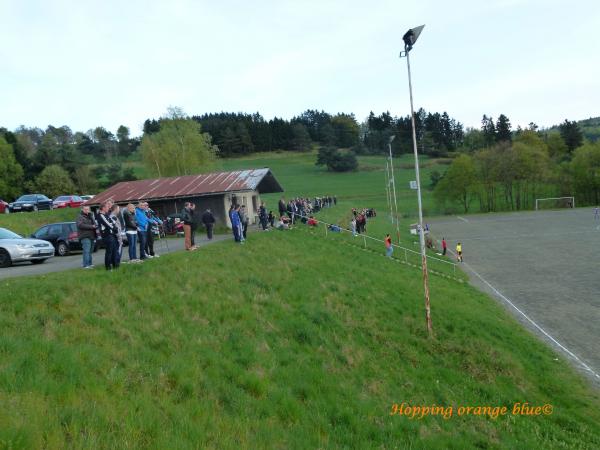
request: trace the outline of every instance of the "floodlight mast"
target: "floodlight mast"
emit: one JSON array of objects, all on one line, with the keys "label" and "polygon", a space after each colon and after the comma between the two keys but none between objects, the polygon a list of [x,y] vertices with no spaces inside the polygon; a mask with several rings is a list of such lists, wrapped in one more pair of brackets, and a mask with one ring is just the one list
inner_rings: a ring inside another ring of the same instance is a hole
[{"label": "floodlight mast", "polygon": [[400,57],[406,57],[408,74],[410,101],[412,130],[412,136],[415,161],[415,168],[417,188],[419,220],[419,229],[420,247],[422,262],[422,268],[424,289],[426,324],[429,334],[432,334],[432,324],[430,306],[430,299],[428,281],[427,256],[426,255],[424,234],[421,193],[419,164],[413,101],[412,86],[409,53],[412,49],[425,25],[421,25],[407,31],[403,37],[404,45],[405,43],[404,52],[400,52]]}]

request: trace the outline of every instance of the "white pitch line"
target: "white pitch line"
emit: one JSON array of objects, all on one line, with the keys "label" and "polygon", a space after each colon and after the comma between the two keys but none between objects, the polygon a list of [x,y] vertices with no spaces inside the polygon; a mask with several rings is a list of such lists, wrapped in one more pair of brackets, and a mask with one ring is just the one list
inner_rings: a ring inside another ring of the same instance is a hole
[{"label": "white pitch line", "polygon": [[[505,296],[492,285],[470,266],[466,263],[460,263],[465,266],[492,290],[495,294],[506,302],[528,321],[530,323],[562,350],[578,362],[585,370],[589,372],[600,381],[600,375],[578,357],[572,352],[560,343],[540,326],[522,311],[509,299]],[[454,254],[451,250],[450,252]]]},{"label": "white pitch line", "polygon": [[466,219],[460,216],[456,216],[457,218],[465,222],[465,223],[469,223],[470,222]]}]

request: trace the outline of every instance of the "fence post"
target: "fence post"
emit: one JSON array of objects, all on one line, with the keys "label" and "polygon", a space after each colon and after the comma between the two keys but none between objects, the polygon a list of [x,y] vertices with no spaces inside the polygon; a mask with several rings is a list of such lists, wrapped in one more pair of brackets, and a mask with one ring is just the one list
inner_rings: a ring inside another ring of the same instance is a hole
[{"label": "fence post", "polygon": [[326,224],[325,226],[325,232],[326,238],[328,236],[328,232]]},{"label": "fence post", "polygon": [[405,263],[408,263],[407,256],[407,251],[408,250],[404,249],[405,261]]},{"label": "fence post", "polygon": [[366,250],[367,247],[366,238],[363,234],[364,246]]},{"label": "fence post", "polygon": [[453,264],[453,272],[455,278],[456,276],[456,264]]}]

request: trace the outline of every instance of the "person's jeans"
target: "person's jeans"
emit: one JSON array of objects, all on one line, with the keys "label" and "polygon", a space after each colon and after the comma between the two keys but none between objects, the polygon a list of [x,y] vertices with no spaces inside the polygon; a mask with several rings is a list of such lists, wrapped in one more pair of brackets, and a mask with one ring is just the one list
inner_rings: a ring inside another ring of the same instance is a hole
[{"label": "person's jeans", "polygon": [[82,238],[81,241],[83,253],[83,267],[88,267],[92,265],[92,256],[93,240],[89,238]]},{"label": "person's jeans", "polygon": [[386,255],[387,257],[391,257],[393,252],[393,246],[391,246],[386,249]]},{"label": "person's jeans", "polygon": [[130,261],[135,260],[137,259],[136,254],[136,252],[137,234],[129,233],[126,234],[128,241],[128,247],[129,259]]},{"label": "person's jeans", "polygon": [[146,259],[146,256],[147,257],[145,252],[147,236],[147,232],[139,230],[138,233],[139,243],[140,255],[140,259]]}]

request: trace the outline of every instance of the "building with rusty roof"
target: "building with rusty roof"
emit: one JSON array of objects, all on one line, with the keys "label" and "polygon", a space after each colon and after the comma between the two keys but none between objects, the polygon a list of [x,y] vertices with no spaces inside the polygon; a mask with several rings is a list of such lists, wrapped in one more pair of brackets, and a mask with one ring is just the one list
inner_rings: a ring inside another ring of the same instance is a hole
[{"label": "building with rusty roof", "polygon": [[260,194],[282,192],[284,190],[268,168],[235,171],[221,172],[121,182],[116,184],[88,201],[85,205],[97,206],[109,199],[120,205],[142,201],[147,201],[152,209],[161,217],[179,213],[184,207],[185,202],[191,202],[196,204],[196,217],[199,218],[206,209],[210,208],[218,224],[230,226],[227,212],[232,204],[245,205],[251,218],[257,215],[260,204]]}]

